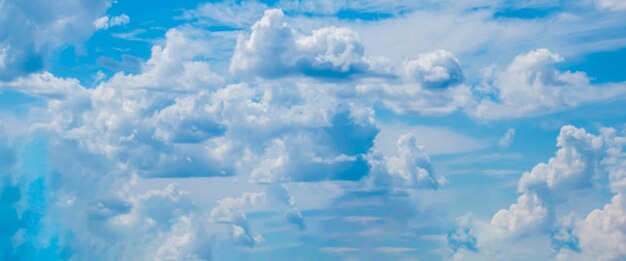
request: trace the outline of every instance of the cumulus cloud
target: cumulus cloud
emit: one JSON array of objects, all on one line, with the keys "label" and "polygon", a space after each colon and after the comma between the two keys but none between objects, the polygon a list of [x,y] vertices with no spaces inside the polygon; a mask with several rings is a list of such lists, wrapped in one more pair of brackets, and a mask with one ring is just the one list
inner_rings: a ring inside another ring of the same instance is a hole
[{"label": "cumulus cloud", "polygon": [[364,49],[356,33],[348,28],[338,27],[325,27],[315,30],[309,35],[304,35],[298,32],[288,24],[282,11],[278,9],[270,9],[265,12],[262,18],[253,25],[249,36],[240,36],[230,64],[230,69],[233,73],[245,75],[259,76],[265,78],[275,78],[293,75],[305,75],[315,77],[343,77],[358,73],[374,72],[375,67],[381,67],[378,59],[364,56]]},{"label": "cumulus cloud", "polygon": [[580,244],[581,248],[584,252],[596,257],[600,260],[619,260],[626,257],[626,222],[623,217],[626,216],[626,207],[623,194],[617,194],[612,198],[610,203],[607,204],[601,209],[592,210],[578,228],[577,232],[580,236]]},{"label": "cumulus cloud", "polygon": [[[3,259],[89,259],[97,256],[103,259],[136,259],[147,258],[155,260],[187,259],[204,260],[211,259],[212,233],[209,229],[207,220],[188,197],[187,193],[170,184],[163,190],[152,190],[142,195],[132,194],[134,175],[107,159],[86,152],[70,142],[59,140],[42,133],[48,137],[47,141],[14,142],[10,143],[0,142],[4,159],[0,165],[3,171],[7,171],[0,182],[0,210],[5,221],[0,236],[0,254]],[[17,160],[11,160],[10,154]]]},{"label": "cumulus cloud", "polygon": [[[616,130],[607,128],[602,129],[597,136],[572,126],[563,126],[557,140],[558,149],[553,157],[546,163],[540,163],[529,172],[524,173],[519,182],[517,191],[521,193],[516,202],[507,209],[502,209],[495,213],[490,222],[476,222],[468,225],[467,221],[460,231],[471,231],[476,238],[475,242],[470,240],[459,241],[460,236],[454,237],[448,242],[453,249],[464,248],[497,255],[511,250],[498,242],[506,241],[510,243],[521,241],[525,238],[551,239],[553,250],[558,253],[559,258],[582,260],[590,258],[602,260],[615,260],[626,256],[622,243],[625,235],[624,225],[617,216],[623,215],[624,205],[622,201],[624,169],[623,160],[626,154],[623,149],[624,137],[616,135]],[[584,189],[595,188],[597,180],[608,180],[610,188],[615,194],[610,202],[601,209],[592,210],[583,221],[572,214],[564,215],[557,211],[559,205],[576,192]],[[609,240],[599,240],[608,236],[612,238]],[[609,179],[602,179],[603,175]]]},{"label": "cumulus cloud", "polygon": [[429,157],[425,152],[423,146],[418,143],[416,137],[412,134],[404,134],[398,138],[396,145],[398,149],[397,155],[385,155],[376,151],[370,156],[370,163],[373,167],[374,174],[373,181],[377,186],[387,186],[390,188],[430,188],[435,189],[447,183],[445,178],[436,174]]},{"label": "cumulus cloud", "polygon": [[462,109],[474,103],[473,93],[471,88],[462,84],[464,77],[458,60],[451,52],[443,50],[436,50],[431,52],[419,54],[417,58],[409,60],[404,63],[403,71],[398,73],[402,81],[371,81],[358,84],[355,90],[357,97],[379,103],[397,113],[403,114],[446,115]]},{"label": "cumulus cloud", "polygon": [[[223,198],[209,214],[199,210],[186,194],[175,186],[134,197],[131,192],[139,177],[179,177],[240,175],[251,181],[272,186],[291,181],[311,182],[345,180],[358,181],[371,173],[368,156],[377,132],[373,110],[358,104],[341,100],[324,88],[314,88],[308,83],[281,86],[237,84],[215,85],[204,88],[203,79],[195,79],[181,92],[175,84],[134,81],[173,60],[156,58],[140,75],[119,74],[92,89],[84,88],[75,80],[58,78],[48,73],[36,74],[3,84],[3,88],[9,88],[36,97],[42,105],[31,110],[36,117],[23,123],[30,130],[21,134],[40,133],[50,142],[54,172],[49,172],[55,185],[50,187],[55,198],[45,199],[56,204],[53,209],[41,211],[46,215],[60,215],[63,230],[52,234],[75,233],[75,239],[62,237],[59,246],[71,248],[71,254],[78,258],[98,253],[110,258],[135,259],[143,255],[156,260],[179,259],[209,259],[213,237],[219,242],[227,238],[236,245],[253,246],[263,242],[262,236],[250,226],[246,212],[265,198],[277,205],[286,222],[301,230],[306,229],[305,216],[296,206],[295,198],[283,187],[274,187],[261,197],[245,193],[239,198]],[[402,154],[385,158],[384,171],[393,184],[408,190],[422,187],[433,188],[441,185],[442,179],[435,175],[430,160],[414,139],[406,138],[400,144]],[[409,205],[406,197],[381,193],[376,198],[390,203],[393,209]],[[175,32],[167,35],[164,49],[187,40],[170,37],[186,37]],[[177,65],[198,56],[192,53],[172,63]],[[184,67],[170,77],[185,76]],[[20,190],[30,186],[28,182],[19,182]],[[130,248],[142,241],[142,248]],[[9,202],[8,209],[13,210],[15,204]],[[217,227],[223,227],[226,233],[220,233]],[[162,52],[153,52],[157,58]],[[72,211],[85,208],[90,211]]]},{"label": "cumulus cloud", "polygon": [[237,198],[225,198],[218,201],[218,205],[210,211],[210,219],[215,222],[230,224],[231,237],[234,243],[246,246],[253,247],[263,241],[263,238],[260,234],[252,232],[247,220],[244,210],[244,208],[249,208],[266,201],[266,193],[243,193],[241,197]]},{"label": "cumulus cloud", "polygon": [[432,52],[421,54],[415,59],[410,60],[405,63],[404,68],[405,77],[410,80],[418,81],[423,86],[430,88],[444,88],[462,83],[464,79],[463,73],[459,61],[451,52],[444,50],[436,50]]},{"label": "cumulus cloud", "polygon": [[88,1],[81,1],[65,0],[52,3],[44,0],[27,2],[7,1],[0,5],[0,57],[4,57],[0,61],[0,80],[12,79],[29,73],[45,69],[48,56],[52,50],[66,44],[75,45],[79,44],[92,34],[95,28],[91,22],[103,13],[110,5],[110,0]]},{"label": "cumulus cloud", "polygon": [[104,16],[99,18],[94,21],[94,26],[98,29],[103,29],[105,30],[112,27],[124,25],[129,23],[130,22],[130,18],[127,14],[122,14],[118,16]]},{"label": "cumulus cloud", "polygon": [[[562,62],[565,58],[546,49],[538,49],[515,57],[506,70],[493,72],[483,89],[486,90],[487,95],[474,106],[468,107],[468,113],[473,116],[481,118],[492,118],[519,117],[540,114],[572,107],[585,103],[607,99],[623,95],[625,90],[619,86],[605,86],[601,87],[591,85],[589,78],[584,72],[561,71],[556,68],[555,64]],[[495,100],[488,97],[495,95]],[[602,88],[602,92],[598,92],[598,88]]]},{"label": "cumulus cloud", "polygon": [[616,130],[612,129],[602,129],[602,135],[604,140],[608,147],[606,155],[602,163],[603,167],[608,171],[609,181],[609,186],[614,195],[609,203],[605,204],[603,208],[594,210],[589,213],[584,220],[577,223],[574,229],[574,234],[579,237],[581,253],[577,254],[572,254],[573,257],[591,257],[601,260],[618,260],[626,258],[626,222],[624,218],[626,211],[626,204],[624,200],[626,189],[624,180],[626,180],[626,151],[624,151],[624,145],[626,145],[626,137],[622,136],[618,136]]},{"label": "cumulus cloud", "polygon": [[161,45],[154,45],[151,50],[151,57],[142,66],[141,74],[135,75],[120,72],[111,77],[109,83],[103,83],[106,85],[124,85],[129,88],[150,88],[189,91],[212,86],[222,83],[223,79],[222,77],[213,72],[212,68],[206,60],[212,57],[212,51],[201,32],[193,30],[188,30],[184,31],[176,29],[167,30],[165,37],[165,43]]}]

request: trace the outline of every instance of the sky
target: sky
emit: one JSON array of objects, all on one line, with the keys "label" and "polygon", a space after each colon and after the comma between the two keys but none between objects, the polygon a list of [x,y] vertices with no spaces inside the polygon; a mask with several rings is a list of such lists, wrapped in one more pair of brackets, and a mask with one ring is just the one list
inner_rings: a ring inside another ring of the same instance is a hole
[{"label": "sky", "polygon": [[626,260],[626,2],[622,0],[528,0],[514,1],[270,0],[248,1],[144,0],[0,0],[0,260]]}]

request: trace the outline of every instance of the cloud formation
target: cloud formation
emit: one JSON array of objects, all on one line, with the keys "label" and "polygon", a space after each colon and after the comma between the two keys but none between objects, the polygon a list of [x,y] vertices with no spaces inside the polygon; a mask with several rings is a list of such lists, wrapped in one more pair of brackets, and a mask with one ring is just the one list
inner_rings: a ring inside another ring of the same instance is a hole
[{"label": "cloud formation", "polygon": [[[475,221],[471,222],[463,222],[457,232],[450,234],[448,241],[451,248],[460,253],[459,258],[468,254],[458,249],[466,249],[484,257],[501,257],[511,250],[503,242],[513,243],[528,238],[535,240],[549,239],[559,259],[568,260],[583,260],[591,258],[601,260],[616,260],[626,256],[622,243],[625,234],[622,223],[618,217],[624,210],[622,201],[624,172],[626,165],[622,164],[626,153],[623,149],[624,137],[616,135],[616,129],[603,128],[598,136],[572,126],[563,126],[557,139],[558,150],[548,162],[538,164],[529,172],[524,173],[519,181],[517,192],[521,193],[516,202],[507,209],[501,209],[494,214],[490,222]],[[601,209],[594,209],[583,219],[559,211],[560,206],[578,191],[601,188],[596,184],[598,180],[608,180],[611,191],[615,193],[610,202]],[[599,240],[609,235],[610,240]]]},{"label": "cloud formation", "polygon": [[310,35],[304,35],[296,31],[288,24],[282,11],[278,9],[270,9],[265,11],[263,17],[253,25],[249,36],[240,36],[230,64],[231,72],[245,75],[258,76],[264,78],[277,78],[292,75],[303,75],[317,77],[342,77],[369,72],[378,73],[375,68],[379,66],[375,58],[365,56],[363,48],[356,33],[348,28],[338,27],[325,27],[314,30]]},{"label": "cloud formation", "polygon": [[92,34],[95,28],[89,21],[93,21],[103,13],[111,4],[109,0],[87,1],[78,1],[68,0],[52,3],[45,1],[31,1],[27,2],[17,1],[3,1],[0,5],[0,80],[12,79],[32,72],[41,71],[46,68],[49,56],[52,51],[64,45],[79,45]]},{"label": "cloud formation", "polygon": [[127,24],[131,21],[129,16],[125,14],[122,14],[118,16],[104,16],[97,19],[94,22],[96,29],[103,29],[105,30],[111,27],[119,26]]}]

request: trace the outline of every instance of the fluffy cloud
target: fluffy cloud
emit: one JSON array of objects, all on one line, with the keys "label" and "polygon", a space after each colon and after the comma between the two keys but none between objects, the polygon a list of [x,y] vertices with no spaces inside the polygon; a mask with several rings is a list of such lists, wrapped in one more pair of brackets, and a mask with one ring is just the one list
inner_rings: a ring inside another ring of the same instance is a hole
[{"label": "fluffy cloud", "polygon": [[609,186],[612,192],[615,193],[610,202],[605,205],[602,209],[596,209],[590,212],[583,221],[580,221],[574,229],[574,233],[579,237],[582,253],[573,255],[575,257],[584,256],[589,256],[601,260],[619,260],[626,257],[626,221],[625,217],[626,209],[626,204],[624,200],[626,189],[624,181],[626,178],[626,151],[624,151],[624,145],[626,145],[626,137],[622,136],[618,136],[614,129],[603,129],[602,134],[604,140],[608,147],[605,158],[602,163],[603,168],[607,170],[609,178]]},{"label": "fluffy cloud", "polygon": [[[30,120],[21,122],[27,131],[19,135],[41,134],[50,145],[51,171],[43,177],[50,181],[47,203],[55,206],[40,211],[50,222],[59,224],[61,231],[48,232],[54,237],[41,237],[51,247],[56,239],[60,248],[67,248],[68,254],[80,259],[96,252],[109,259],[135,259],[142,256],[154,259],[209,259],[214,235],[215,222],[226,224],[229,238],[239,245],[252,246],[261,242],[261,236],[253,231],[246,219],[244,209],[248,208],[246,197],[221,200],[209,214],[197,209],[185,193],[172,186],[140,196],[132,195],[131,191],[138,177],[240,176],[261,183],[276,183],[294,181],[359,180],[370,172],[366,157],[377,133],[373,112],[365,107],[340,100],[325,88],[312,88],[308,83],[279,85],[224,84],[210,69],[206,61],[212,54],[195,31],[169,30],[162,44],[153,47],[151,56],[138,75],[119,73],[92,89],[85,88],[76,80],[58,78],[49,73],[34,74],[1,84],[1,88],[24,93],[34,97],[40,105],[29,109]],[[268,195],[284,214],[285,222],[305,230],[304,216],[296,206],[295,199],[283,189],[274,189]],[[9,193],[2,207],[8,213],[21,211]],[[13,238],[19,230],[19,226],[3,235],[2,240]],[[16,185],[25,193],[32,182],[20,181]],[[321,58],[322,63],[334,64],[334,56]],[[49,228],[43,221],[32,229]],[[13,184],[2,185],[8,192]],[[333,37],[323,40],[333,42]]]},{"label": "fluffy cloud", "polygon": [[415,59],[410,60],[405,63],[404,68],[405,77],[411,80],[416,80],[423,86],[430,88],[444,88],[462,83],[464,79],[463,73],[459,61],[451,52],[444,50],[436,50],[430,53],[421,54]]},{"label": "fluffy cloud", "polygon": [[371,154],[369,162],[372,167],[374,174],[371,181],[375,185],[375,188],[389,188],[393,189],[400,188],[428,188],[435,189],[447,183],[445,178],[436,174],[429,157],[425,152],[422,145],[417,142],[417,138],[412,134],[405,134],[399,137],[396,144],[398,148],[397,155],[388,155],[375,151]]},{"label": "fluffy cloud", "polygon": [[315,30],[309,35],[302,35],[290,26],[285,20],[283,12],[277,9],[266,10],[263,17],[253,25],[249,36],[240,36],[230,66],[231,72],[244,75],[259,76],[265,78],[276,78],[291,75],[304,75],[316,77],[343,77],[358,73],[372,72],[380,66],[379,59],[364,56],[364,49],[359,40],[357,34],[348,28],[330,27],[325,27]]},{"label": "fluffy cloud", "polygon": [[585,219],[578,228],[577,232],[580,237],[580,245],[584,253],[594,256],[600,260],[619,260],[626,257],[626,221],[624,217],[626,216],[626,202],[624,202],[624,194],[617,194],[612,198],[610,203],[606,204],[602,209],[593,210]]},{"label": "fluffy cloud", "polygon": [[111,27],[113,27],[127,24],[131,21],[129,16],[125,14],[120,14],[122,15],[109,17],[110,16],[104,16],[99,18],[94,21],[94,26],[98,29],[103,29],[105,30]]},{"label": "fluffy cloud", "polygon": [[381,104],[397,113],[404,114],[445,115],[464,108],[474,103],[472,88],[461,84],[464,80],[463,73],[458,60],[451,52],[443,50],[436,50],[431,52],[419,54],[417,58],[406,61],[403,67],[403,71],[397,73],[401,80],[377,80],[364,82],[357,85],[354,93],[360,98]]},{"label": "fluffy cloud", "polygon": [[[502,209],[496,212],[489,223],[477,222],[473,224],[464,223],[463,230],[472,231],[472,235],[476,236],[475,244],[469,244],[467,240],[462,244],[454,240],[449,240],[450,246],[456,250],[460,247],[492,254],[504,253],[508,246],[498,243],[504,241],[511,243],[528,238],[551,238],[552,244],[560,258],[581,259],[617,260],[626,256],[622,242],[626,234],[623,219],[624,205],[622,199],[624,170],[626,166],[622,163],[626,153],[622,150],[626,138],[616,135],[615,129],[602,129],[598,136],[587,133],[584,129],[578,129],[572,126],[563,126],[557,141],[558,149],[554,157],[550,158],[547,163],[541,163],[522,176],[519,181],[518,190],[521,194],[516,202],[507,209]],[[577,219],[575,215],[562,215],[563,211],[556,211],[569,196],[583,189],[595,188],[597,180],[603,180],[601,176],[608,177],[609,186],[615,194],[610,202],[601,209],[592,210],[584,220]],[[611,240],[599,240],[608,236]]]},{"label": "fluffy cloud", "polygon": [[111,77],[110,82],[104,85],[126,86],[128,88],[148,88],[174,90],[185,91],[196,90],[216,85],[223,82],[222,77],[213,72],[212,68],[206,60],[212,57],[213,53],[203,35],[201,31],[191,30],[182,31],[177,29],[172,29],[167,31],[164,45],[154,45],[151,50],[151,57],[142,67],[142,73],[137,75],[131,75],[121,72]]},{"label": "fluffy cloud", "polygon": [[578,188],[591,186],[595,175],[599,174],[598,163],[602,160],[604,152],[605,145],[601,137],[590,134],[583,129],[578,129],[569,125],[561,128],[557,143],[559,149],[556,153],[555,157],[551,158],[547,163],[541,163],[534,167],[531,172],[524,173],[519,182],[518,190],[521,192],[530,192],[541,193],[543,189],[554,190],[557,195],[569,190]]},{"label": "fluffy cloud", "polygon": [[17,1],[3,1],[0,5],[0,57],[4,58],[0,60],[0,79],[11,79],[35,71],[40,71],[46,67],[47,57],[51,51],[65,44],[79,44],[92,34],[95,28],[91,22],[101,15],[110,5],[110,0],[88,1],[76,1],[72,0],[60,1],[52,3],[44,0],[27,2]]},{"label": "fluffy cloud", "polygon": [[245,246],[252,247],[263,241],[263,237],[260,234],[252,232],[248,223],[245,213],[243,209],[247,207],[251,207],[266,200],[266,193],[244,193],[240,198],[227,198],[219,200],[217,206],[211,210],[210,219],[215,222],[230,224],[230,227],[232,240],[236,243]]},{"label": "fluffy cloud", "polygon": [[[517,55],[504,71],[491,71],[492,76],[487,77],[488,81],[482,89],[487,95],[474,106],[468,107],[468,113],[473,116],[481,118],[494,118],[517,117],[539,114],[575,106],[584,103],[602,100],[617,96],[623,95],[625,89],[620,86],[594,86],[589,83],[589,79],[585,73],[581,72],[560,71],[553,65],[563,61],[563,57],[546,49],[538,49],[525,54]],[[496,100],[488,97],[492,95],[496,95]],[[602,87],[602,92],[597,91]]]},{"label": "fluffy cloud", "polygon": [[207,260],[211,258],[211,244],[213,232],[209,231],[208,221],[189,198],[186,192],[180,190],[173,184],[162,190],[153,190],[141,195],[132,194],[135,177],[124,168],[102,157],[88,153],[70,142],[40,133],[49,139],[25,142],[19,137],[12,143],[1,142],[4,159],[0,165],[4,173],[0,186],[0,211],[5,221],[0,236],[2,259],[88,259],[94,256],[104,259],[127,259],[148,258],[156,260],[187,259]]}]

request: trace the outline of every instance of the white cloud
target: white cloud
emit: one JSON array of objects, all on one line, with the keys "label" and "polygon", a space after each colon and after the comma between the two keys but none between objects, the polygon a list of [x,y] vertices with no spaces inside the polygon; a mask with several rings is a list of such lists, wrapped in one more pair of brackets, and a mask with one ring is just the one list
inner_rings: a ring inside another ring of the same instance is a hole
[{"label": "white cloud", "polygon": [[405,62],[402,72],[397,72],[399,80],[393,78],[387,78],[365,81],[356,85],[355,96],[362,99],[381,104],[397,113],[404,114],[443,115],[452,113],[473,103],[472,90],[468,86],[462,85],[463,75],[459,62],[452,53],[444,50],[437,50],[421,54],[416,58]]},{"label": "white cloud", "polygon": [[529,172],[524,173],[519,182],[518,190],[521,192],[533,192],[537,193],[546,188],[557,193],[551,197],[555,197],[570,189],[592,186],[593,178],[599,173],[598,164],[603,157],[604,145],[602,138],[588,133],[583,129],[578,129],[570,125],[561,128],[561,132],[557,140],[557,145],[559,149],[553,158],[549,159],[548,163],[541,163],[536,166]]},{"label": "white cloud", "polygon": [[48,61],[48,55],[57,48],[66,45],[78,45],[89,37],[95,29],[92,22],[111,5],[110,0],[85,1],[65,0],[52,2],[41,0],[34,0],[26,4],[10,1],[2,3],[0,10],[0,50],[7,48],[11,51],[4,54],[4,67],[0,72],[0,80],[12,79],[33,72],[44,70]]},{"label": "white cloud", "polygon": [[331,0],[306,1],[298,0],[281,0],[275,5],[278,7],[286,11],[307,14],[319,15],[321,16],[334,15],[342,11],[352,11],[356,13],[365,13],[369,14],[376,13],[380,13],[384,15],[391,14],[395,14],[412,9],[423,4],[424,3],[410,3],[402,1],[363,0],[359,1]]},{"label": "white cloud", "polygon": [[130,22],[130,18],[127,14],[122,14],[118,16],[104,16],[99,18],[94,21],[94,26],[98,29],[102,29],[106,30],[109,28],[124,25],[129,23]]},{"label": "white cloud", "polygon": [[391,83],[367,83],[356,85],[356,95],[365,100],[370,100],[376,103],[380,103],[396,113],[401,114],[438,115],[446,115],[458,111],[472,102],[472,94],[471,90],[468,86],[462,85],[441,90],[434,90],[422,87],[418,84],[392,84]]},{"label": "white cloud", "polygon": [[610,202],[605,205],[602,209],[596,209],[590,212],[583,221],[579,222],[574,231],[580,240],[581,254],[574,254],[573,257],[590,256],[598,260],[618,260],[626,258],[626,218],[626,202],[624,199],[626,191],[626,186],[624,186],[626,178],[626,151],[624,151],[624,145],[626,145],[626,137],[617,135],[616,130],[612,129],[602,129],[602,135],[608,147],[606,155],[602,163],[603,167],[608,171],[609,181],[609,186],[612,192],[615,193]]},{"label": "white cloud", "polygon": [[[594,86],[590,84],[589,79],[585,73],[581,72],[560,71],[553,65],[564,60],[560,55],[553,53],[546,49],[537,49],[526,54],[518,55],[504,71],[494,71],[492,80],[488,81],[483,89],[487,94],[476,106],[468,107],[468,113],[475,117],[492,119],[510,117],[521,117],[529,115],[543,114],[554,111],[574,107],[582,103],[604,100],[616,97],[623,96],[626,90],[623,86]],[[497,98],[493,99],[488,97],[495,94]],[[602,87],[602,92],[598,91]]]},{"label": "white cloud", "polygon": [[[524,173],[519,181],[518,190],[521,194],[516,202],[507,209],[502,209],[495,213],[490,222],[477,221],[472,224],[464,223],[465,229],[469,229],[476,240],[470,244],[460,246],[469,249],[477,248],[481,255],[496,256],[507,252],[511,254],[510,244],[518,244],[528,238],[539,240],[550,239],[559,259],[568,260],[617,260],[626,256],[626,246],[622,243],[626,237],[626,224],[621,217],[625,210],[622,197],[624,192],[623,180],[626,167],[623,163],[626,156],[622,146],[626,143],[626,138],[617,135],[614,129],[601,129],[598,136],[587,133],[584,129],[578,129],[572,126],[563,126],[557,141],[558,149],[554,157],[550,158],[547,163],[540,163],[529,172]],[[604,188],[595,184],[598,180],[606,180],[603,176],[608,178],[610,188],[615,194],[610,203],[606,204],[603,209],[596,209],[590,212],[584,220],[580,220],[574,213],[566,214],[560,208],[563,202],[579,191],[592,188],[599,189]],[[449,241],[452,247],[460,245],[457,241]],[[519,256],[523,257],[528,254],[519,252]]]},{"label": "white cloud", "polygon": [[382,152],[388,154],[395,154],[397,149],[396,142],[401,135],[409,133],[415,136],[418,142],[424,146],[424,150],[430,155],[446,155],[471,152],[485,148],[487,143],[478,139],[466,135],[449,128],[432,126],[377,123],[380,131],[375,140],[375,147]]},{"label": "white cloud", "polygon": [[265,78],[275,78],[293,75],[306,75],[316,77],[343,77],[358,73],[368,73],[380,66],[379,60],[364,56],[364,50],[356,33],[348,28],[332,27],[325,27],[315,30],[309,35],[302,35],[294,29],[287,23],[281,10],[275,9],[266,10],[263,17],[253,25],[249,36],[240,36],[230,64],[230,69],[233,73],[245,75],[259,76]]},{"label": "white cloud", "polygon": [[402,254],[402,253],[415,251],[418,250],[414,248],[400,247],[376,247],[374,250],[379,253],[395,255]]},{"label": "white cloud", "polygon": [[515,136],[516,130],[510,127],[500,139],[497,144],[501,147],[507,147],[511,145]]},{"label": "white cloud", "polygon": [[548,224],[548,211],[545,204],[539,196],[535,194],[522,194],[517,200],[517,202],[511,205],[509,209],[502,209],[495,213],[491,221],[491,225],[495,228],[497,233],[501,233],[503,237],[517,236],[534,233],[539,229],[543,229]]},{"label": "white cloud", "polygon": [[10,89],[15,91],[27,93],[33,95],[47,97],[65,97],[69,95],[74,95],[78,96],[82,94],[86,94],[87,92],[80,84],[78,80],[71,78],[59,78],[48,72],[43,72],[41,73],[36,73],[21,77],[9,82],[0,82],[0,89]]},{"label": "white cloud", "polygon": [[584,252],[592,255],[598,258],[597,260],[619,260],[626,257],[626,221],[624,218],[626,215],[626,205],[623,194],[617,194],[612,198],[610,203],[606,204],[603,209],[597,209],[592,211],[579,226],[578,231],[580,238],[580,245]]},{"label": "white cloud", "polygon": [[164,45],[154,45],[151,50],[151,58],[142,66],[142,73],[138,75],[129,75],[122,73],[115,74],[107,83],[103,83],[103,85],[124,85],[130,88],[150,88],[174,90],[194,90],[222,83],[223,78],[212,71],[211,66],[205,60],[213,55],[212,50],[207,46],[211,46],[204,39],[204,35],[200,32],[189,30],[183,31],[176,29],[172,29],[167,31]]},{"label": "white cloud", "polygon": [[237,198],[225,198],[218,201],[218,205],[211,210],[210,219],[215,222],[230,224],[232,240],[236,243],[244,246],[253,247],[263,241],[263,238],[260,234],[252,232],[249,225],[245,214],[244,209],[252,207],[256,205],[265,203],[267,197],[265,193],[243,193],[241,197]]},{"label": "white cloud", "polygon": [[458,60],[451,52],[444,50],[436,50],[430,53],[421,54],[415,59],[410,60],[405,63],[404,68],[405,77],[411,80],[415,80],[419,82],[424,86],[430,88],[444,88],[462,83],[464,79],[463,73]]},{"label": "white cloud", "polygon": [[346,247],[323,247],[319,249],[321,250],[320,251],[327,253],[335,254],[339,254],[339,255],[356,251],[360,250],[358,248]]},{"label": "white cloud", "polygon": [[621,0],[594,0],[595,4],[598,9],[606,9],[614,11],[617,11],[626,10],[626,2],[625,2]]},{"label": "white cloud", "polygon": [[228,26],[238,28],[247,27],[254,23],[258,18],[262,16],[267,7],[265,4],[254,1],[242,1],[238,3],[228,1],[230,2],[207,3],[203,3],[193,10],[186,11],[183,16],[185,19],[197,20],[196,22],[203,25],[214,26]]},{"label": "white cloud", "polygon": [[4,61],[6,60],[8,55],[9,47],[3,47],[1,48],[0,49],[0,69],[4,69],[8,61]]},{"label": "white cloud", "polygon": [[374,172],[373,181],[376,186],[388,186],[391,188],[420,188],[422,187],[435,189],[447,183],[445,178],[435,173],[431,162],[429,156],[425,153],[422,145],[418,144],[417,138],[411,134],[404,134],[398,138],[396,145],[398,147],[396,155],[386,155],[375,150],[370,157],[370,162]]}]

